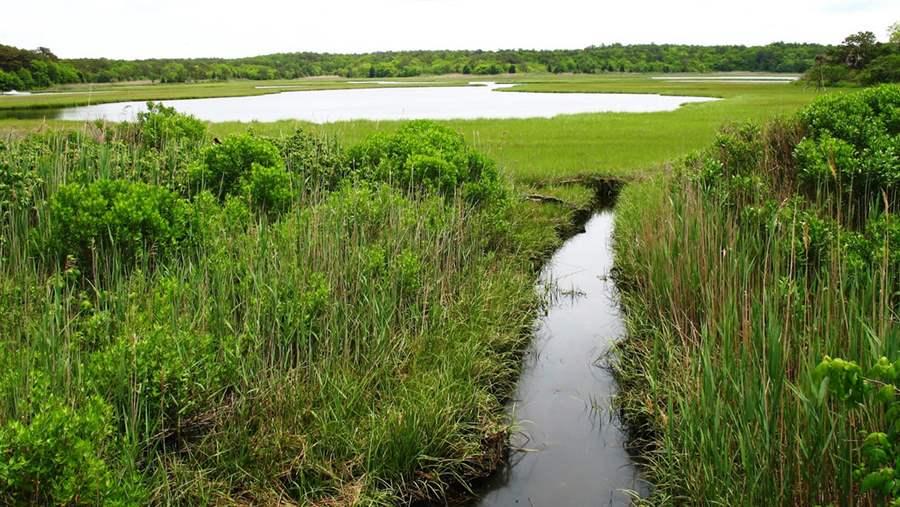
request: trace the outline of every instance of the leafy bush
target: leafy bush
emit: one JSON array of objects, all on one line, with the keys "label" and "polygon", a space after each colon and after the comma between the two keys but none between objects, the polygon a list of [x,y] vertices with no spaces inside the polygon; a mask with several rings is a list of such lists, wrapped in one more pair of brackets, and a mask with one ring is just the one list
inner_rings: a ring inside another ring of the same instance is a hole
[{"label": "leafy bush", "polygon": [[414,193],[432,192],[447,196],[458,193],[471,202],[479,203],[497,201],[506,196],[498,170],[492,162],[467,146],[462,135],[448,128],[429,121],[415,121],[406,124],[392,135],[375,135],[349,151],[350,165],[360,178],[388,183],[402,190]]},{"label": "leafy bush", "polygon": [[[24,167],[19,163],[14,162],[11,158],[16,155],[9,153],[4,145],[0,142],[0,224],[6,224],[5,215],[14,210],[26,209],[32,206],[34,202],[34,192],[36,187],[41,181],[34,171]],[[1,243],[4,236],[0,236]]]},{"label": "leafy bush", "polygon": [[800,120],[807,129],[807,137],[797,145],[795,153],[801,181],[814,186],[836,187],[852,197],[854,202],[863,204],[884,192],[895,194],[900,183],[900,85],[884,85],[852,94],[832,95],[821,98],[799,113]]},{"label": "leafy bush", "polygon": [[864,405],[879,406],[884,409],[884,427],[867,434],[859,447],[860,462],[855,465],[854,478],[859,482],[862,493],[871,492],[883,500],[885,505],[900,506],[900,400],[897,396],[900,385],[900,360],[892,363],[883,356],[866,372],[856,363],[826,356],[814,371],[814,380],[820,392],[829,393],[841,401],[855,406]]},{"label": "leafy bush", "polygon": [[334,189],[347,174],[347,162],[343,151],[334,140],[319,138],[301,129],[297,129],[292,135],[279,140],[278,145],[288,171],[299,176],[304,188],[317,188]]},{"label": "leafy bush", "polygon": [[289,207],[292,197],[292,189],[291,174],[281,166],[271,167],[265,167],[254,162],[248,180],[248,184],[251,204],[266,212],[274,214],[282,212]]},{"label": "leafy bush", "polygon": [[134,337],[123,337],[106,349],[92,354],[88,366],[88,378],[95,391],[124,411],[129,409],[133,400],[141,400],[141,412],[147,414],[147,422],[155,427],[153,434],[181,430],[194,416],[211,407],[220,399],[227,381],[234,372],[236,352],[225,350],[219,341],[208,335],[187,332],[175,333],[156,329]]},{"label": "leafy bush", "polygon": [[272,141],[249,134],[231,135],[219,144],[213,144],[204,151],[202,161],[191,167],[190,178],[195,193],[205,189],[210,191],[222,201],[226,196],[240,194],[244,182],[252,170],[254,164],[268,168],[285,166],[278,148]]},{"label": "leafy bush", "polygon": [[36,406],[35,415],[27,422],[12,420],[0,428],[0,504],[91,505],[141,503],[142,499],[131,496],[136,491],[117,481],[109,464],[104,459],[105,447],[109,445],[112,431],[110,406],[99,398],[92,398],[79,408],[73,408],[56,397],[42,392]]},{"label": "leafy bush", "polygon": [[162,254],[174,249],[189,237],[189,204],[167,189],[149,184],[117,180],[99,180],[89,184],[64,184],[50,200],[51,218],[51,249],[60,256],[72,255],[87,264],[93,257],[94,248],[104,246],[114,246],[123,258],[132,259],[140,253],[154,252]]},{"label": "leafy bush", "polygon": [[146,145],[159,149],[168,143],[189,144],[198,144],[206,138],[206,125],[200,120],[193,116],[178,113],[174,108],[165,106],[161,103],[147,102],[147,111],[137,114],[138,126],[140,131],[142,142]]}]

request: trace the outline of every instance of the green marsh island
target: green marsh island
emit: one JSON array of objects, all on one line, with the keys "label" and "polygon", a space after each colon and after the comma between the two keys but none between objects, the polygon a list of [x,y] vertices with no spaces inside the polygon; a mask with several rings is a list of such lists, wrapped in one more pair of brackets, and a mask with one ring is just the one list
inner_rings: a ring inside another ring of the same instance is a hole
[{"label": "green marsh island", "polygon": [[[45,6],[19,4],[2,10],[0,57],[0,505],[509,506],[703,505],[900,506],[900,24],[885,26],[900,13],[887,4],[780,5],[768,0],[753,8],[646,5],[598,6],[574,0],[552,7],[528,1],[507,10],[491,4],[474,20],[442,1],[391,0],[377,7],[355,0],[315,6],[260,5],[275,18],[209,2],[79,6],[56,0]],[[788,30],[761,14],[777,8],[796,21]]]}]

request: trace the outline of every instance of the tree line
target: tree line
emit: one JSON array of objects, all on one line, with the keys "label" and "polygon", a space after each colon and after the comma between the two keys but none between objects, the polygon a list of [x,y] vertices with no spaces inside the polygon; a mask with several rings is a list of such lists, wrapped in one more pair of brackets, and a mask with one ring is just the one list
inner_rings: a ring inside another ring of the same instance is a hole
[{"label": "tree line", "polygon": [[15,47],[0,44],[0,91],[17,90],[26,90],[36,88],[42,88],[57,84],[75,83],[84,81],[84,74],[71,63],[61,61],[47,48],[41,47],[34,50],[20,49]]},{"label": "tree line", "polygon": [[840,45],[831,48],[817,57],[814,65],[806,72],[805,79],[820,86],[840,84],[844,83],[868,85],[882,83],[900,82],[900,21],[889,28],[889,40],[884,43],[878,42],[874,33],[870,31],[859,32],[848,36]]},{"label": "tree line", "polygon": [[818,44],[775,43],[763,46],[703,46],[660,44],[628,45],[617,44],[594,46],[576,50],[423,51],[380,52],[361,54],[299,53],[283,53],[236,59],[208,58],[128,60],[104,59],[58,59],[48,49],[26,50],[0,45],[0,88],[5,89],[29,89],[74,82],[96,82],[149,81],[170,83],[212,80],[246,79],[265,80],[330,75],[352,78],[384,78],[450,74],[487,75],[528,72],[573,73],[634,72],[700,72],[723,71],[804,72],[814,65],[816,57],[831,48]]}]

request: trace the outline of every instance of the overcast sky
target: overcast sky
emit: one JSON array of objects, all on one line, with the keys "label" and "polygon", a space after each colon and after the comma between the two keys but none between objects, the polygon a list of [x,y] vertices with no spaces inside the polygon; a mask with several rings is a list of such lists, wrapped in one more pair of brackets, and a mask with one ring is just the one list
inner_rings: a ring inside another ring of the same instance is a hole
[{"label": "overcast sky", "polygon": [[884,41],[887,27],[900,19],[900,0],[314,0],[275,1],[183,0],[0,0],[0,43],[28,48],[46,46],[62,57],[150,58],[155,57],[231,57],[295,51],[340,52],[363,52],[383,50],[424,49],[579,48],[605,43],[763,44],[776,41],[836,43],[849,33],[870,29]]}]

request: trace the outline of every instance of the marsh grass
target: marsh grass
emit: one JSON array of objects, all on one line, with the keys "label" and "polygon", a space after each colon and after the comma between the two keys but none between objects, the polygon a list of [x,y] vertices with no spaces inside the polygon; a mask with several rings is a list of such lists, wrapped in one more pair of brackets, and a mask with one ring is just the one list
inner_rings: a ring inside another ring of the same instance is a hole
[{"label": "marsh grass", "polygon": [[[190,240],[166,254],[142,231],[145,248],[133,257],[123,256],[116,243],[100,235],[90,247],[89,260],[48,252],[58,219],[51,205],[62,184],[86,184],[108,178],[143,181],[186,193],[183,174],[203,147],[172,144],[160,150],[114,141],[89,130],[8,144],[2,159],[9,174],[34,174],[27,200],[0,203],[0,369],[0,450],[34,464],[38,458],[33,450],[46,448],[93,475],[63,467],[26,472],[5,469],[13,479],[0,492],[0,501],[76,503],[383,505],[441,498],[498,465],[508,426],[502,403],[511,391],[540,300],[532,284],[541,259],[558,243],[554,229],[572,215],[568,207],[547,208],[514,200],[498,208],[478,207],[458,196],[412,195],[378,182],[345,182],[334,189],[307,180],[280,216],[257,213],[234,199],[220,203],[210,194],[196,194],[190,202]],[[59,429],[85,442],[76,451],[46,435],[28,441],[44,414],[65,414],[73,423]],[[97,420],[101,429],[89,434],[87,423]]]},{"label": "marsh grass", "polygon": [[[645,113],[609,113],[566,115],[548,119],[493,119],[446,121],[442,123],[464,134],[469,142],[492,158],[517,181],[529,184],[541,184],[586,175],[603,175],[626,178],[656,170],[668,161],[703,147],[713,141],[717,129],[723,122],[746,120],[763,121],[782,114],[790,114],[821,94],[801,85],[761,83],[689,83],[655,80],[649,75],[518,75],[512,81],[524,83],[518,90],[544,92],[560,91],[593,92],[655,93],[718,97],[724,100],[709,103],[688,105],[671,112]],[[374,133],[396,131],[404,122],[350,121],[318,126],[295,121],[280,121],[267,123],[243,123],[229,122],[212,124],[210,130],[219,137],[252,129],[261,134],[273,136],[288,135],[299,127],[336,136],[351,145]],[[203,93],[213,96],[214,89],[205,93],[203,84],[174,85],[173,95],[165,91],[167,85],[139,87],[129,100],[163,99],[177,96],[196,97]],[[30,120],[0,120],[0,134],[70,125],[70,122]],[[228,94],[240,95],[251,94],[253,82],[216,84],[235,89]],[[437,80],[442,84],[463,84],[458,78]],[[297,82],[315,87],[328,84],[312,80]],[[32,100],[49,101],[48,96]]]},{"label": "marsh grass", "polygon": [[[750,149],[761,156],[753,167],[754,183],[722,178],[712,188],[690,169],[627,186],[619,200],[616,228],[617,278],[627,316],[629,338],[620,344],[616,365],[620,388],[618,402],[637,445],[643,447],[649,477],[655,486],[651,504],[703,503],[733,505],[867,505],[872,499],[859,494],[853,475],[862,429],[871,427],[883,416],[876,408],[833,406],[812,378],[812,371],[825,355],[842,356],[868,366],[882,356],[897,357],[900,333],[896,324],[896,270],[887,236],[871,262],[860,264],[842,247],[817,248],[817,217],[833,217],[839,224],[828,241],[841,246],[857,232],[852,220],[861,204],[844,200],[829,188],[802,186],[791,173],[791,147],[800,139],[785,121],[769,125],[758,135],[759,145]],[[895,210],[885,202],[868,207],[869,216],[889,216]]]}]

